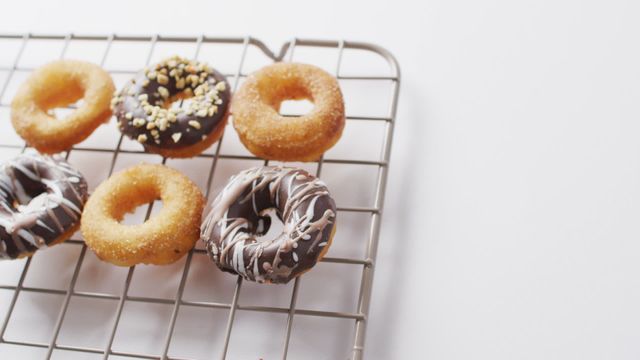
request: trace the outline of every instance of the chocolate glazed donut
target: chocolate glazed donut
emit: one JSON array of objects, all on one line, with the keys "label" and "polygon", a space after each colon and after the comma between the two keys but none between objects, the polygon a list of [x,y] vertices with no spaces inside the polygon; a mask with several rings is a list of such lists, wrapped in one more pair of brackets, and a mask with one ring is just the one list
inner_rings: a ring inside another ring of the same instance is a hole
[{"label": "chocolate glazed donut", "polygon": [[74,233],[80,223],[80,215],[88,196],[86,181],[82,175],[61,158],[28,154],[23,154],[0,167],[0,258],[8,259],[28,256],[37,250],[65,240]]},{"label": "chocolate glazed donut", "polygon": [[[213,202],[212,209],[204,221],[201,237],[212,260],[224,271],[240,275],[247,280],[270,283],[285,283],[313,267],[324,256],[330,245],[335,229],[336,207],[325,184],[320,180],[300,169],[281,167],[260,167],[246,170],[233,177],[224,189]],[[258,240],[258,236],[266,234],[271,224],[271,219],[266,212],[274,208],[277,216],[284,224],[283,232],[274,239]]]},{"label": "chocolate glazed donut", "polygon": [[[112,100],[112,107],[118,120],[120,130],[128,137],[141,143],[147,151],[170,157],[192,157],[203,151],[221,137],[228,115],[229,102],[231,95],[225,77],[206,64],[173,56],[141,72],[128,83]],[[189,98],[189,105],[184,108],[171,107],[172,102]]]}]

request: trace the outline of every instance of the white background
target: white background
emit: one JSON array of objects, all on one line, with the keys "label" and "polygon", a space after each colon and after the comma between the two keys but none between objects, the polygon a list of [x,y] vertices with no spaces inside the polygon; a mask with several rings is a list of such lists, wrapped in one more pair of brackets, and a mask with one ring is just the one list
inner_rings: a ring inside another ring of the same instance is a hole
[{"label": "white background", "polygon": [[232,35],[250,34],[277,45],[296,35],[300,37],[360,40],[381,44],[396,54],[404,73],[367,343],[367,359],[640,359],[640,99],[640,3],[636,1],[344,1],[143,1],[6,1],[0,13],[0,31],[9,32],[142,33]]}]

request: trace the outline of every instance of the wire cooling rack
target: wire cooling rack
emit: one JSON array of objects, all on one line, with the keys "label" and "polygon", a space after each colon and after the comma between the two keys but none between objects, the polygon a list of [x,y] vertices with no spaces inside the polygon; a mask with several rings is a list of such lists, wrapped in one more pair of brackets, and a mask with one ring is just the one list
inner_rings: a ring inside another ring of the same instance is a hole
[{"label": "wire cooling rack", "polygon": [[[219,272],[208,259],[201,243],[178,263],[167,266],[139,266],[123,269],[99,261],[86,247],[79,232],[70,241],[40,252],[28,259],[0,262],[0,358],[112,359],[123,358],[166,359],[224,358],[231,359],[362,359],[366,329],[400,81],[399,65],[388,51],[375,45],[357,42],[292,39],[275,52],[254,37],[181,37],[161,36],[0,34],[0,132],[0,158],[7,159],[29,149],[10,129],[8,106],[17,87],[35,67],[58,58],[84,59],[98,63],[111,73],[118,87],[141,68],[173,53],[206,61],[223,72],[235,90],[248,73],[274,61],[297,61],[315,64],[336,75],[346,96],[347,122],[342,140],[316,163],[295,163],[327,181],[338,204],[338,232],[328,255],[313,270],[287,285],[259,285]],[[116,170],[140,162],[161,162],[186,172],[202,189],[208,199],[220,190],[229,176],[247,167],[269,163],[253,156],[241,146],[233,129],[227,129],[221,141],[196,158],[184,160],[165,159],[144,152],[138,144],[120,136],[113,121],[101,127],[88,139],[63,155],[86,175],[91,190]],[[309,109],[309,103],[283,103],[282,114],[293,115]],[[124,221],[139,222],[153,215],[155,202]]]}]

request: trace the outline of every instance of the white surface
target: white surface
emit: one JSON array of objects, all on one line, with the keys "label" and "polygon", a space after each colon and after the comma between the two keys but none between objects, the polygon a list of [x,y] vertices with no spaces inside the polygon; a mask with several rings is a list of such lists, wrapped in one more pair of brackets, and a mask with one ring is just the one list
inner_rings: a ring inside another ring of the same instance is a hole
[{"label": "white surface", "polygon": [[640,105],[639,2],[630,1],[504,1],[489,1],[360,2],[326,1],[305,4],[293,1],[253,2],[238,1],[185,3],[156,1],[145,4],[130,1],[90,2],[70,1],[33,3],[25,0],[4,5],[0,20],[2,31],[77,32],[253,34],[275,45],[291,37],[343,38],[378,42],[396,54],[404,71],[402,91],[367,343],[367,359],[415,358],[440,359],[637,359],[640,355],[640,240],[640,181]]}]

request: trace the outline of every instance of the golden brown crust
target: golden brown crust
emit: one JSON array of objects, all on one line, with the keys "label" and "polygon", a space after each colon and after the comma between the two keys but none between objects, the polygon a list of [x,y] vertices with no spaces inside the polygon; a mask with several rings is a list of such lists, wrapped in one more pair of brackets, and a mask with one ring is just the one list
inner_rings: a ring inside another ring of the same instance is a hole
[{"label": "golden brown crust", "polygon": [[[232,101],[233,124],[243,144],[255,155],[265,159],[288,161],[314,161],[335,144],[341,136],[345,121],[344,101],[337,80],[320,68],[311,65],[295,63],[277,63],[263,68],[249,76],[235,95]],[[308,114],[297,117],[285,117],[279,114],[280,102],[288,100],[307,99],[314,103],[314,108]]]},{"label": "golden brown crust", "polygon": [[[63,233],[56,239],[54,241],[47,245],[47,247],[51,247],[55,245],[59,244],[69,239],[80,227],[80,223],[78,222],[77,224],[73,226]],[[16,258],[19,259],[32,256],[37,251],[33,251],[33,252],[26,253],[22,253]]]},{"label": "golden brown crust", "polygon": [[[49,63],[34,71],[31,75],[20,87],[11,104],[11,117],[12,123],[18,134],[41,153],[55,153],[67,150],[85,139],[101,124],[107,121],[111,117],[110,103],[115,87],[109,74],[98,66],[87,62],[68,60],[61,60]],[[82,105],[63,119],[56,119],[47,112],[51,109],[67,105],[81,98],[84,100]]]},{"label": "golden brown crust", "polygon": [[[154,164],[140,164],[115,174],[98,186],[85,205],[81,222],[81,231],[89,248],[101,259],[120,266],[130,266],[141,263],[150,264],[168,264],[176,261],[188,252],[199,238],[199,229],[204,203],[203,195],[196,185],[187,177],[178,171],[162,165]],[[125,213],[132,211],[138,206],[158,198],[163,201],[163,207],[158,213],[142,224],[124,225],[120,223]]]}]

